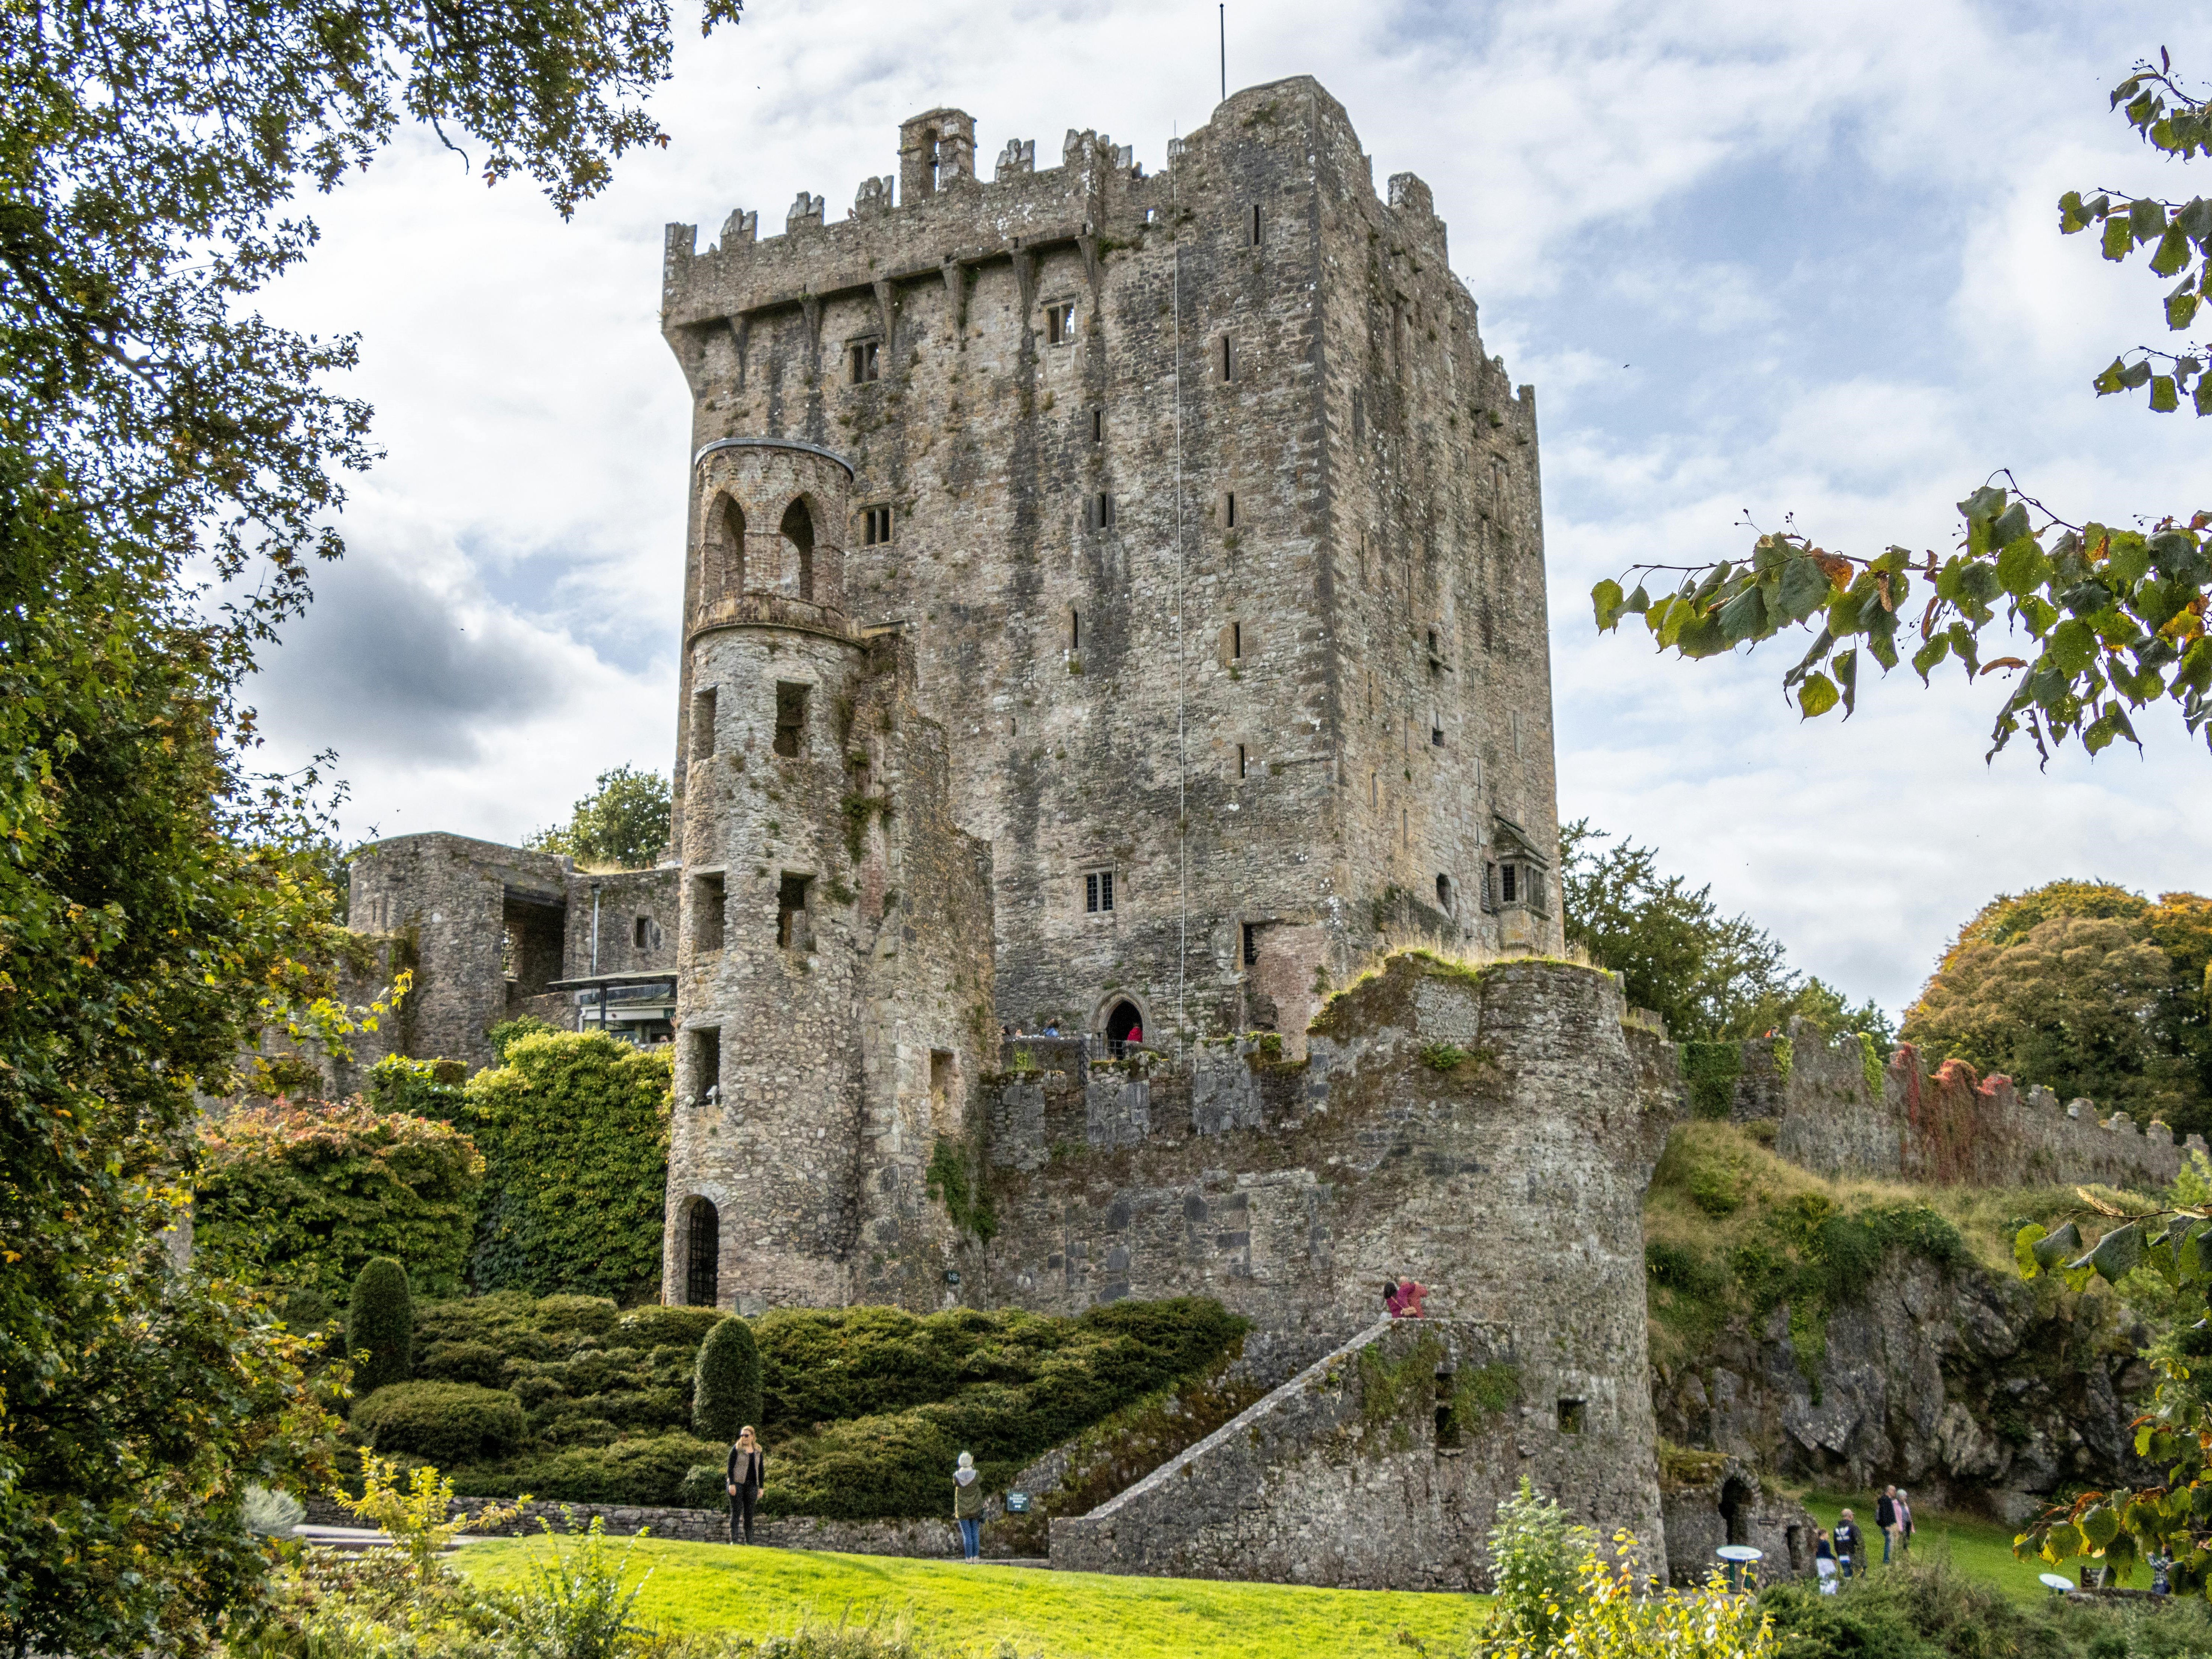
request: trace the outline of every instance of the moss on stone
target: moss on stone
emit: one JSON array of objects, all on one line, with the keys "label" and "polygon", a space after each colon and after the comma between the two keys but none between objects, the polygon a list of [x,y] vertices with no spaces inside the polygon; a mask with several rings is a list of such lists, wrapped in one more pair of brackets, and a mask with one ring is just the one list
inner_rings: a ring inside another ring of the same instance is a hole
[{"label": "moss on stone", "polygon": [[1742,1071],[1741,1044],[1735,1042],[1688,1042],[1680,1045],[1680,1064],[1693,1117],[1711,1120],[1726,1120],[1733,1109],[1735,1081]]}]

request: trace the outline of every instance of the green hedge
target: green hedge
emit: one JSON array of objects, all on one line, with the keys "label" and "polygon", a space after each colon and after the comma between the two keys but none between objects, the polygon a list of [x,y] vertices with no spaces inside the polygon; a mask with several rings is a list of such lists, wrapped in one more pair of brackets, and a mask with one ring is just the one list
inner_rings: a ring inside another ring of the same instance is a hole
[{"label": "green hedge", "polygon": [[708,1334],[698,1351],[694,1381],[693,1430],[701,1438],[733,1443],[744,1425],[760,1424],[762,1414],[761,1358],[750,1328],[744,1319],[733,1316],[722,1320]]},{"label": "green hedge", "polygon": [[404,1382],[412,1376],[413,1340],[412,1298],[409,1278],[402,1264],[388,1257],[379,1257],[364,1265],[352,1289],[346,1329],[346,1351],[353,1366],[353,1386],[363,1396],[387,1385]]},{"label": "green hedge", "polygon": [[664,1506],[676,1506],[685,1499],[685,1477],[696,1468],[711,1466],[719,1474],[727,1448],[677,1434],[621,1440],[605,1446],[573,1449],[452,1471],[456,1492],[465,1496],[511,1498],[525,1493],[549,1501]]},{"label": "green hedge", "polygon": [[562,1290],[635,1301],[653,1294],[659,1279],[673,1044],[642,1050],[603,1035],[541,1031],[517,1036],[505,1044],[503,1065],[480,1072],[467,1083],[462,1120],[485,1157],[485,1182],[471,1273],[479,1290],[519,1289],[540,1296]]},{"label": "green hedge", "polygon": [[201,1167],[195,1195],[195,1248],[253,1282],[318,1292],[343,1305],[360,1270],[375,1256],[404,1261],[417,1288],[432,1296],[458,1291],[471,1245],[484,1164],[469,1138],[449,1125],[409,1114],[378,1112],[357,1097],[346,1102],[242,1107],[199,1127]]},{"label": "green hedge", "polygon": [[528,1430],[521,1406],[512,1394],[465,1384],[419,1381],[389,1384],[355,1404],[350,1420],[354,1428],[379,1454],[405,1453],[447,1468],[507,1456],[523,1443]]},{"label": "green hedge", "polygon": [[[922,1318],[882,1308],[763,1316],[756,1328],[772,1395],[765,1414],[776,1468],[763,1506],[769,1513],[860,1518],[948,1513],[951,1471],[960,1451],[973,1452],[988,1486],[1000,1489],[1033,1458],[1151,1391],[1205,1370],[1249,1327],[1209,1300],[1109,1304],[1072,1321],[1008,1310],[990,1313],[964,1310]],[[846,1411],[853,1401],[896,1402],[893,1410]],[[842,1349],[834,1335],[840,1324],[851,1327],[854,1341]],[[783,1439],[800,1423],[823,1426]]]}]

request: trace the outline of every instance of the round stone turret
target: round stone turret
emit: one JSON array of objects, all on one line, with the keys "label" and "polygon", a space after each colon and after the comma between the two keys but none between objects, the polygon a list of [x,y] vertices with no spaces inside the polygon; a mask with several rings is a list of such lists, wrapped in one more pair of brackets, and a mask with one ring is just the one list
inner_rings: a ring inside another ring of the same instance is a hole
[{"label": "round stone turret", "polygon": [[853,465],[830,451],[794,440],[739,437],[708,444],[695,459],[696,532],[687,576],[687,633],[745,611],[742,600],[755,597],[788,603],[753,607],[764,619],[828,624],[842,634],[844,544]]}]

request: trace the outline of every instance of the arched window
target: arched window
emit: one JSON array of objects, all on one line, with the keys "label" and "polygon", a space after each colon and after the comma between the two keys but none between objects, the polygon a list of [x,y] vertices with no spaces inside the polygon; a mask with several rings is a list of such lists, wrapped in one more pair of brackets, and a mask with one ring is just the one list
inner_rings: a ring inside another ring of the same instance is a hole
[{"label": "arched window", "polygon": [[1452,887],[1449,875],[1439,873],[1436,878],[1435,886],[1438,906],[1448,914],[1452,911]]},{"label": "arched window", "polygon": [[744,517],[736,501],[726,495],[718,495],[708,513],[702,574],[701,602],[708,603],[742,593],[744,588]]},{"label": "arched window", "polygon": [[1106,1031],[1110,1054],[1118,1059],[1132,1042],[1141,1044],[1143,1040],[1140,1012],[1133,1003],[1125,1000],[1116,1003],[1107,1019]]},{"label": "arched window", "polygon": [[687,1219],[686,1244],[685,1300],[688,1305],[702,1306],[718,1305],[719,1215],[714,1204],[702,1196],[690,1200]]},{"label": "arched window", "polygon": [[798,596],[810,600],[814,598],[813,558],[815,538],[812,517],[804,499],[794,500],[785,513],[780,528],[781,534],[794,552]]}]

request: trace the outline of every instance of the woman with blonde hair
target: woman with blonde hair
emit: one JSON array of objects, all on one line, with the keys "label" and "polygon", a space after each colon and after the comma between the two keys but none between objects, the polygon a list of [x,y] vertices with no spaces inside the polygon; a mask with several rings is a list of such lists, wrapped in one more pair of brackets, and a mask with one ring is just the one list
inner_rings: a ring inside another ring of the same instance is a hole
[{"label": "woman with blonde hair", "polygon": [[985,1496],[971,1452],[964,1451],[959,1453],[955,1474],[954,1514],[962,1535],[964,1562],[973,1564],[980,1561],[980,1531],[986,1508]]},{"label": "woman with blonde hair", "polygon": [[752,1544],[755,1506],[765,1484],[765,1452],[757,1442],[753,1426],[744,1425],[729,1451],[725,1480],[730,1499],[730,1538],[733,1545],[740,1540],[740,1526],[743,1543]]}]

